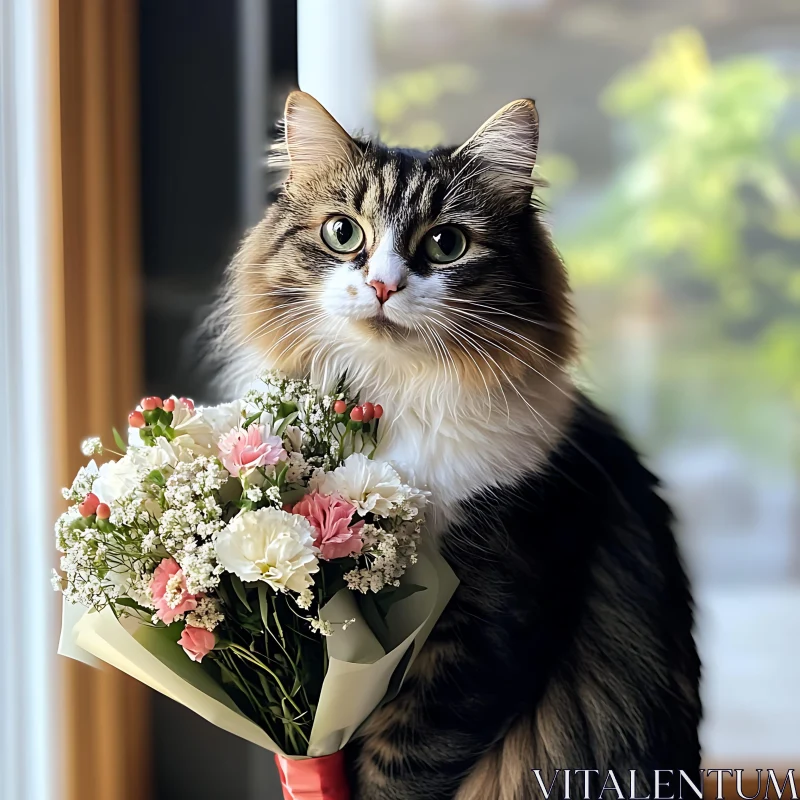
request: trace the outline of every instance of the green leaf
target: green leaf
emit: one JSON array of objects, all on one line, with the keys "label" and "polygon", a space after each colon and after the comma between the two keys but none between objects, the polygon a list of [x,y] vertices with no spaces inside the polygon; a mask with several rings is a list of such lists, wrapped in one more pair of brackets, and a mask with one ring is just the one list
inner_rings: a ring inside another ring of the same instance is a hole
[{"label": "green leaf", "polygon": [[289,467],[289,463],[287,461],[277,474],[275,480],[275,484],[279,487],[284,483],[287,472]]},{"label": "green leaf", "polygon": [[127,597],[121,597],[113,601],[117,606],[121,606],[130,608],[138,610],[145,610],[142,606],[132,599]]},{"label": "green leaf", "polygon": [[242,629],[247,631],[251,636],[256,637],[261,635],[263,631],[263,626],[259,618],[257,622],[252,617],[244,620],[239,620],[239,624],[241,625]]},{"label": "green leaf", "polygon": [[148,474],[147,478],[153,483],[159,486],[165,486],[166,482],[163,474],[160,470],[156,469]]},{"label": "green leaf", "polygon": [[233,607],[229,596],[225,587],[221,581],[217,588],[217,593],[222,600],[225,606],[229,608]]},{"label": "green leaf", "polygon": [[287,427],[295,421],[300,413],[295,411],[287,416],[280,424],[276,430],[276,436],[282,437],[285,432]]},{"label": "green leaf", "polygon": [[426,589],[426,587],[409,583],[405,583],[397,587],[391,587],[381,590],[376,597],[376,604],[384,617],[385,617],[392,606],[396,603]]},{"label": "green leaf", "polygon": [[280,418],[290,416],[293,412],[297,411],[297,407],[296,403],[289,401],[282,401],[279,407],[277,416]]},{"label": "green leaf", "polygon": [[127,451],[127,446],[125,442],[119,432],[116,428],[112,428],[113,437],[115,442],[117,446],[124,455]]},{"label": "green leaf", "polygon": [[247,599],[246,590],[241,580],[235,574],[231,573],[230,575],[231,583],[236,594],[239,599],[248,611],[253,611]]},{"label": "green leaf", "polygon": [[275,703],[276,701],[275,695],[272,686],[270,686],[267,676],[260,670],[256,672],[256,673],[264,693],[270,703]]},{"label": "green leaf", "polygon": [[254,422],[260,418],[263,412],[259,411],[246,418],[242,426],[243,428],[247,428]]},{"label": "green leaf", "polygon": [[376,637],[381,645],[387,652],[390,648],[390,632],[386,624],[385,619],[376,602],[376,595],[372,593],[368,593],[363,595],[357,595],[357,602],[367,624],[372,632]]},{"label": "green leaf", "polygon": [[281,493],[281,499],[284,504],[291,504],[293,505],[301,500],[307,493],[305,489],[301,488],[297,489],[292,489]]},{"label": "green leaf", "polygon": [[220,671],[223,684],[228,685],[233,685],[246,695],[246,688],[237,674],[228,668],[225,664],[220,661],[218,664]]}]

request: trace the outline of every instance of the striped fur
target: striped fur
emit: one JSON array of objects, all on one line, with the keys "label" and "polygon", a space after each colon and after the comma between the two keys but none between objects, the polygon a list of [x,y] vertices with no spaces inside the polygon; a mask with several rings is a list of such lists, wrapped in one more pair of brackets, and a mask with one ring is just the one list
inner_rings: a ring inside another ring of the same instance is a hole
[{"label": "striped fur", "polygon": [[460,523],[443,535],[443,550],[463,581],[455,596],[400,696],[374,717],[363,738],[353,745],[352,764],[357,800],[404,800],[454,797],[458,800],[524,800],[541,797],[531,769],[549,777],[556,768],[611,770],[623,778],[637,768],[640,793],[655,769],[684,769],[689,775],[699,770],[699,665],[693,641],[690,595],[670,529],[670,512],[654,492],[655,482],[608,420],[586,400],[580,401],[567,434],[542,473],[530,475],[513,489],[488,491],[466,503]]},{"label": "striped fur", "polygon": [[[350,138],[315,100],[296,92],[287,103],[286,135],[277,157],[286,177],[264,219],[246,237],[229,271],[226,295],[219,311],[221,353],[249,373],[257,366],[276,366],[289,373],[306,374],[325,386],[345,375],[353,390],[387,408],[378,454],[433,490],[435,514],[429,529],[462,581],[398,697],[377,713],[349,750],[354,800],[525,800],[539,795],[530,770],[559,768],[692,770],[698,768],[699,665],[692,637],[691,599],[670,528],[670,513],[658,496],[656,483],[609,421],[571,384],[570,369],[576,350],[566,275],[532,198],[539,119],[532,101],[516,101],[497,113],[464,146],[423,153],[385,148],[373,141]],[[467,236],[468,250],[452,264],[437,265],[425,256],[424,237],[434,226],[456,224]],[[320,238],[324,221],[342,213],[363,229],[364,246],[350,254],[334,253]],[[399,289],[381,307],[367,281],[382,268],[397,276]]]}]

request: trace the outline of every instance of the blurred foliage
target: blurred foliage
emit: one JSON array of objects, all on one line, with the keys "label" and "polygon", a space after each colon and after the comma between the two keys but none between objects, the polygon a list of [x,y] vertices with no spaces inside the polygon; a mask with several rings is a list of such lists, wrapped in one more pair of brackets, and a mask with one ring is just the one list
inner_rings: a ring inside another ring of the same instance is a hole
[{"label": "blurred foliage", "polygon": [[795,162],[800,162],[800,137],[782,131],[789,107],[798,96],[798,80],[765,57],[741,56],[712,64],[699,31],[681,28],[657,43],[650,57],[617,77],[601,95],[604,112],[617,120],[627,158],[583,221],[560,240],[575,284],[590,292],[615,291],[648,275],[671,307],[691,308],[702,321],[703,338],[686,341],[689,350],[712,348],[716,359],[725,357],[720,347],[747,348],[800,405],[800,202],[792,180]]},{"label": "blurred foliage", "polygon": [[564,154],[553,152],[548,153],[542,153],[538,155],[534,173],[538,180],[542,180],[547,190],[547,197],[548,203],[552,204],[575,183],[578,177],[578,171],[577,166],[573,160]]},{"label": "blurred foliage", "polygon": [[466,94],[473,90],[477,82],[476,71],[468,65],[459,63],[439,63],[423,69],[393,74],[379,85],[376,92],[374,107],[381,138],[388,146],[401,146],[425,150],[441,144],[446,140],[445,128],[435,118],[438,114],[437,102],[445,95],[456,93]]},{"label": "blurred foliage", "polygon": [[[562,153],[542,154],[536,173],[550,184],[547,196],[551,204],[564,193],[574,209],[587,209],[557,236],[581,299],[589,307],[594,340],[603,329],[614,338],[619,314],[649,314],[667,342],[659,348],[653,396],[660,398],[656,426],[648,435],[665,442],[690,428],[720,425],[740,436],[763,437],[763,420],[746,411],[749,403],[761,409],[776,398],[776,389],[800,406],[800,204],[796,185],[800,159],[800,135],[786,128],[789,115],[797,112],[798,78],[764,55],[743,55],[712,63],[700,32],[684,27],[657,41],[650,55],[615,78],[600,97],[601,108],[615,121],[614,132],[624,157],[609,184],[589,203],[575,163]],[[378,86],[374,109],[383,141],[425,150],[446,140],[440,101],[449,95],[471,93],[479,83],[475,69],[463,63],[444,63],[392,75]],[[623,392],[618,351],[598,340],[594,367],[611,383],[610,392]],[[578,205],[568,198],[574,183],[584,193]]]}]

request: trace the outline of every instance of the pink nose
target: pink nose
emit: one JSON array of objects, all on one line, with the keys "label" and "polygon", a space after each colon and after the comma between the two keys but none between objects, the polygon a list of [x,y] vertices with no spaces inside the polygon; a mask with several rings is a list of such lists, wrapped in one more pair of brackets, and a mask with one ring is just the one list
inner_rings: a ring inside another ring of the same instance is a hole
[{"label": "pink nose", "polygon": [[368,285],[372,286],[376,292],[377,298],[382,305],[388,300],[390,296],[398,291],[398,286],[396,283],[388,284],[378,280],[373,280],[368,282]]}]

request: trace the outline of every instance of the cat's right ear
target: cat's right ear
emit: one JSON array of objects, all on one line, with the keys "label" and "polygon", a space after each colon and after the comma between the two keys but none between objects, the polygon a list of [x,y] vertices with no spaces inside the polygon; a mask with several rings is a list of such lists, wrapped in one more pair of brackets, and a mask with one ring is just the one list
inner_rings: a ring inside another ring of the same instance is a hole
[{"label": "cat's right ear", "polygon": [[310,168],[317,168],[326,161],[352,162],[355,155],[359,152],[356,143],[317,100],[307,93],[300,91],[293,91],[287,98],[285,110],[285,139],[291,173],[300,172]]}]

